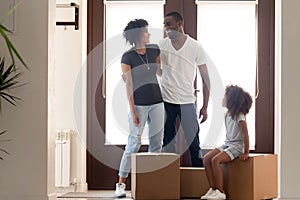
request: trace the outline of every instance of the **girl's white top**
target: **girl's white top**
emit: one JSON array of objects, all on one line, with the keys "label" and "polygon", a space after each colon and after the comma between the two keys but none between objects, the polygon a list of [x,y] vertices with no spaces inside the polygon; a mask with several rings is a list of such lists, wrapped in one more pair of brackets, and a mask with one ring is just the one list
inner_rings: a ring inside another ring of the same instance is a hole
[{"label": "girl's white top", "polygon": [[246,121],[246,116],[242,113],[241,112],[237,118],[238,119],[232,119],[232,117],[228,114],[226,112],[225,117],[226,136],[226,139],[225,144],[232,146],[232,145],[237,146],[243,147],[244,145],[244,135],[242,132],[239,122],[242,121]]}]

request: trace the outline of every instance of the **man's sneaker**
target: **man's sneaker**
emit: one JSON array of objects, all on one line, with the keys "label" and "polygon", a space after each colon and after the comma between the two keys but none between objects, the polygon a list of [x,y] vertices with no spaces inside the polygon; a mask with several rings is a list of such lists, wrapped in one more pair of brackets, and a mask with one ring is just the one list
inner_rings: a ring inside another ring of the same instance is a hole
[{"label": "man's sneaker", "polygon": [[224,200],[226,199],[226,195],[218,190],[217,188],[212,195],[207,198],[209,199]]},{"label": "man's sneaker", "polygon": [[210,188],[205,195],[201,196],[201,199],[207,199],[213,194],[215,190],[214,190],[211,188]]},{"label": "man's sneaker", "polygon": [[126,197],[126,193],[125,191],[126,185],[123,183],[118,183],[116,184],[115,197],[119,198]]}]

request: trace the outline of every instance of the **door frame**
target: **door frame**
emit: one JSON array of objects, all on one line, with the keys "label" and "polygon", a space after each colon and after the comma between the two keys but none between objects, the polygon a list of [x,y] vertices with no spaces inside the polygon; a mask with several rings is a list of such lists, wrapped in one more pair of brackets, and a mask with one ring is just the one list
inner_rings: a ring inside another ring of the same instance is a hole
[{"label": "door frame", "polygon": [[[103,77],[101,74],[103,67],[101,63],[102,57],[98,56],[88,56],[87,63],[87,182],[90,190],[99,189],[114,189],[116,183],[118,179],[118,170],[111,168],[108,164],[101,162],[101,156],[96,157],[101,154],[104,158],[107,153],[111,154],[116,162],[120,162],[124,145],[118,147],[119,151],[112,147],[105,145],[105,134],[98,134],[105,129],[105,99],[102,95],[102,89]],[[274,153],[274,58],[275,52],[274,48],[275,38],[275,0],[259,0],[257,17],[258,23],[258,70],[259,95],[255,102],[256,104],[256,123],[255,127],[256,131],[256,143],[255,150],[250,152],[261,153]],[[87,37],[87,49],[88,55],[104,41],[104,5],[102,0],[88,0]],[[197,10],[197,6],[194,0],[167,0],[164,9],[164,13],[175,10],[183,14],[185,21],[185,32],[197,40]],[[184,153],[181,158],[181,166],[189,166],[189,153]],[[148,147],[144,146],[140,151],[146,151]],[[127,181],[127,185],[130,186],[130,175]],[[181,139],[180,146],[184,145],[183,139]],[[103,51],[100,47],[99,53]]]}]

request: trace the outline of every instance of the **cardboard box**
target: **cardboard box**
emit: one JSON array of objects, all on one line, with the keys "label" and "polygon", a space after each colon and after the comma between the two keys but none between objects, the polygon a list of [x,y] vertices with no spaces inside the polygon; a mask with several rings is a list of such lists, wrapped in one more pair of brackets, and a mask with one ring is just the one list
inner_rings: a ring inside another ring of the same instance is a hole
[{"label": "cardboard box", "polygon": [[198,199],[206,193],[209,189],[209,185],[206,174],[204,168],[188,167],[181,167],[180,170],[180,197],[183,198],[198,198]]},{"label": "cardboard box", "polygon": [[174,200],[176,199],[180,199],[180,156],[176,154],[170,153],[137,153],[132,155],[132,162],[131,185],[131,191],[133,199],[145,199],[149,200],[160,199],[170,199]]},{"label": "cardboard box", "polygon": [[271,154],[250,154],[250,158],[244,162],[239,159],[233,161],[222,166],[224,173],[224,188],[226,193],[227,199],[234,200],[255,200],[277,198],[278,194],[278,172],[277,155]]}]

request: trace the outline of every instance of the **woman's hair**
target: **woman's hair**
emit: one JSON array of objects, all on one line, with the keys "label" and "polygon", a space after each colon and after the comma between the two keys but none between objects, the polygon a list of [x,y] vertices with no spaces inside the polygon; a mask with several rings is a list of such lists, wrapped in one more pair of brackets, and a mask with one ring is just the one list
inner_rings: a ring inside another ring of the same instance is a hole
[{"label": "woman's hair", "polygon": [[148,22],[146,20],[142,19],[135,19],[131,21],[127,24],[127,25],[123,31],[123,35],[126,40],[126,42],[128,42],[132,45],[137,43],[137,42],[140,38],[141,37],[142,29],[143,28],[147,26],[148,26]]},{"label": "woman's hair", "polygon": [[240,87],[236,85],[235,86],[231,85],[229,86],[227,86],[225,90],[226,106],[228,110],[228,112],[233,119],[236,119],[239,115],[241,113],[246,114],[244,115],[248,114],[249,111],[252,105],[252,99],[249,93],[245,91]]}]

